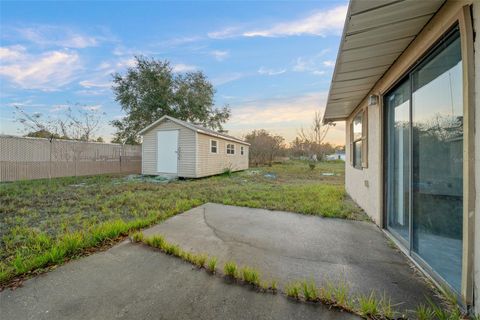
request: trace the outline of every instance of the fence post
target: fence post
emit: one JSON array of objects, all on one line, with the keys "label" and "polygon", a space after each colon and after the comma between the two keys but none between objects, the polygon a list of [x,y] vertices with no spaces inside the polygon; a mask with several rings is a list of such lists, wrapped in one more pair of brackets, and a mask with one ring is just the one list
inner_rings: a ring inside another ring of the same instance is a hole
[{"label": "fence post", "polygon": [[49,155],[49,180],[51,180],[52,176],[52,152],[53,138],[51,138],[49,142],[50,142]]},{"label": "fence post", "polygon": [[77,162],[76,151],[76,147],[75,149],[76,142],[73,142],[73,152],[74,168],[74,175],[76,178],[77,174]]}]

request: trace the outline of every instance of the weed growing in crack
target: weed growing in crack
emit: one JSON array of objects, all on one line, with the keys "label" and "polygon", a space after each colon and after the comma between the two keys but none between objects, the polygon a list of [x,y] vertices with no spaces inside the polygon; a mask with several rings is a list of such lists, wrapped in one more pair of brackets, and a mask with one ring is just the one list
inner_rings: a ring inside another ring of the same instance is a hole
[{"label": "weed growing in crack", "polygon": [[215,273],[216,272],[216,268],[218,260],[216,257],[212,257],[208,260],[207,265],[207,270],[211,272],[211,273]]},{"label": "weed growing in crack", "polygon": [[423,304],[420,304],[415,310],[415,318],[418,320],[433,320],[434,316],[434,313],[432,309]]},{"label": "weed growing in crack", "polygon": [[144,238],[144,234],[142,232],[138,231],[138,232],[133,233],[131,236],[132,241],[135,242],[142,242]]},{"label": "weed growing in crack", "polygon": [[243,281],[250,284],[254,285],[259,286],[260,282],[260,278],[259,273],[256,269],[246,266],[245,266],[240,270],[240,274]]},{"label": "weed growing in crack", "polygon": [[306,301],[316,301],[318,298],[318,291],[315,283],[314,280],[308,281],[304,280],[301,284],[303,295]]},{"label": "weed growing in crack", "polygon": [[293,282],[291,283],[286,285],[285,290],[286,295],[289,297],[299,300],[300,298],[300,296],[301,286],[299,282]]},{"label": "weed growing in crack", "polygon": [[225,263],[224,267],[224,271],[225,275],[226,275],[233,278],[237,278],[238,276],[238,268],[236,263],[232,261],[229,261]]},{"label": "weed growing in crack", "polygon": [[385,317],[391,319],[393,319],[394,318],[396,313],[393,309],[390,296],[388,298],[385,292],[384,293],[380,300],[379,305],[379,313]]},{"label": "weed growing in crack", "polygon": [[194,264],[201,268],[205,267],[206,262],[208,258],[208,255],[204,254],[199,254],[197,255],[196,255]]},{"label": "weed growing in crack", "polygon": [[359,307],[359,313],[363,316],[375,316],[379,314],[379,302],[376,297],[374,292],[372,291],[370,295],[365,295],[363,294],[359,295],[358,299]]}]

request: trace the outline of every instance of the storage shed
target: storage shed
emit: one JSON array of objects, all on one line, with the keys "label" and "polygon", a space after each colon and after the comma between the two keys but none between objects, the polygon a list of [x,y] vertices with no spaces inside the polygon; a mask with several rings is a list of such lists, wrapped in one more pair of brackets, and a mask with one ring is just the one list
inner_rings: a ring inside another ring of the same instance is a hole
[{"label": "storage shed", "polygon": [[168,116],[164,116],[159,119],[139,132],[143,138],[142,147],[142,174],[149,175],[169,175],[188,178],[198,178],[222,173],[227,170],[236,171],[248,169],[249,161],[249,144],[237,138],[191,123]]}]

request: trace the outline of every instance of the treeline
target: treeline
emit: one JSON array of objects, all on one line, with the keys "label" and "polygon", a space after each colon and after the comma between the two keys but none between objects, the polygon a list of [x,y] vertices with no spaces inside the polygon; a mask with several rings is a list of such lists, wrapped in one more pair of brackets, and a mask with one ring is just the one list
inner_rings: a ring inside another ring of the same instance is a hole
[{"label": "treeline", "polygon": [[281,136],[270,133],[265,130],[261,129],[259,130],[255,130],[245,136],[245,140],[251,144],[249,151],[249,158],[250,164],[254,166],[265,165],[270,165],[274,162],[282,158],[288,157],[289,158],[304,159],[312,161],[324,161],[327,155],[344,151],[344,146],[335,146],[329,143],[310,141],[297,137],[287,145],[284,138]]}]

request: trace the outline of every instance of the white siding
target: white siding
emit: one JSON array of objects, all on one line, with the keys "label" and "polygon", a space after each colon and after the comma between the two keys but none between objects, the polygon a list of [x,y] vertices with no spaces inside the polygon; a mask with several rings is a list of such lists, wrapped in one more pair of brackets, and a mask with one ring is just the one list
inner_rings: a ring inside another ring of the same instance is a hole
[{"label": "white siding", "polygon": [[[198,141],[197,177],[207,176],[217,174],[224,172],[227,167],[235,171],[248,169],[248,153],[249,149],[247,145],[242,144],[198,133],[197,139]],[[217,153],[210,153],[210,140],[217,140]],[[233,155],[226,153],[226,144],[235,144],[235,154]],[[241,146],[244,146],[244,154],[241,156]]]},{"label": "white siding", "polygon": [[157,175],[157,167],[156,163],[157,159],[157,132],[160,130],[179,130],[179,153],[178,176],[185,177],[196,177],[195,170],[195,154],[196,150],[195,145],[195,132],[192,130],[166,119],[150,130],[144,133],[142,147],[142,174],[153,175]]}]

